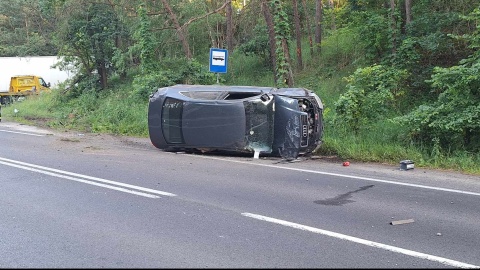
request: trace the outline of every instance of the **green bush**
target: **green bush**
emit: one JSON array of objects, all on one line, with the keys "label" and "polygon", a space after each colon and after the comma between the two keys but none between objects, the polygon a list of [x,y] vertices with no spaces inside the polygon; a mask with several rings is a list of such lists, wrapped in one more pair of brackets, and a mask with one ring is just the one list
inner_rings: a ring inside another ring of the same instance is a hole
[{"label": "green bush", "polygon": [[334,104],[338,116],[337,121],[344,123],[352,129],[356,134],[363,127],[368,127],[371,122],[377,119],[382,118],[397,111],[397,101],[405,92],[402,85],[407,76],[406,70],[398,70],[392,67],[388,67],[380,65],[373,65],[373,66],[357,69],[354,74],[345,78],[348,84],[345,91]]},{"label": "green bush", "polygon": [[153,93],[159,88],[173,85],[175,82],[170,78],[174,76],[168,71],[160,71],[155,73],[142,74],[136,75],[133,81],[132,86],[133,88],[132,93],[132,97],[139,100],[144,101],[148,100],[149,96]]}]

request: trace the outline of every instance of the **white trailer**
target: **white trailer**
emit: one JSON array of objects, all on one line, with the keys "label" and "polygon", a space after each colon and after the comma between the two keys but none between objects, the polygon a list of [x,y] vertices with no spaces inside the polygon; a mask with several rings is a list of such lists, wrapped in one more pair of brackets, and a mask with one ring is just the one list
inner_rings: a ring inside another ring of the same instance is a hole
[{"label": "white trailer", "polygon": [[60,58],[56,56],[29,56],[25,57],[0,57],[0,92],[8,92],[11,77],[19,75],[27,75],[34,74],[43,77],[44,80],[51,83],[51,88],[54,88],[58,84],[70,78],[74,75],[71,71],[62,71],[57,68],[51,67],[55,64],[60,61]]}]

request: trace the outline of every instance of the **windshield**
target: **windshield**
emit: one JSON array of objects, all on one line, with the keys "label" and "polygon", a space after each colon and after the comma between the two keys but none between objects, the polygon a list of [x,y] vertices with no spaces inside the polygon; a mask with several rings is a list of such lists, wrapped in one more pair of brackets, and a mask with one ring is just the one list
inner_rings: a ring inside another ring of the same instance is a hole
[{"label": "windshield", "polygon": [[40,85],[45,86],[43,87],[48,87],[44,80],[42,79],[44,78],[38,78],[39,80]]}]

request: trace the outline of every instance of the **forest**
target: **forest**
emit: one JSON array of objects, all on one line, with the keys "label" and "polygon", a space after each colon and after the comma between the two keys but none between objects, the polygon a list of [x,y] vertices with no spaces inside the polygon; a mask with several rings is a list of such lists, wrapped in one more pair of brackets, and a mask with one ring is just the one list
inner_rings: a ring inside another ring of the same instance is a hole
[{"label": "forest", "polygon": [[[480,175],[480,2],[476,0],[1,0],[0,5],[0,57],[25,56],[61,56],[63,61],[58,68],[75,70],[76,76],[61,85],[50,94],[30,99],[16,105],[22,113],[22,121],[32,121],[54,127],[133,136],[148,136],[146,113],[149,95],[160,87],[178,84],[209,84],[246,85],[285,87],[304,87],[316,92],[324,103],[324,133],[322,146],[317,154],[322,157],[343,160],[397,164],[401,160],[413,160],[417,166],[456,170]],[[208,72],[210,48],[228,49],[229,64],[227,73],[219,74]],[[6,117],[13,116],[12,106],[3,110]]]}]

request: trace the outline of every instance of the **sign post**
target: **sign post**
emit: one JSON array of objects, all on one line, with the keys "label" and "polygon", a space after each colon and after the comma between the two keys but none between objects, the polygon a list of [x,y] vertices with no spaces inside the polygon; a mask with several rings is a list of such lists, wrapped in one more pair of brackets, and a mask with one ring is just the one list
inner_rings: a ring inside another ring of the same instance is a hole
[{"label": "sign post", "polygon": [[215,72],[217,75],[217,85],[219,82],[219,74],[217,73],[226,73],[227,71],[228,57],[228,50],[224,49],[211,48],[210,51],[210,55],[209,68],[210,72]]}]

